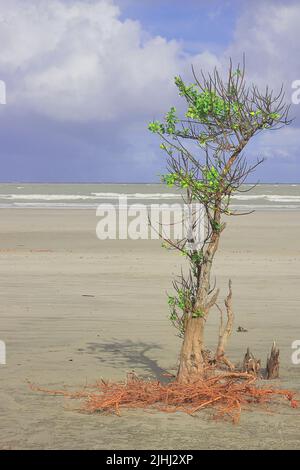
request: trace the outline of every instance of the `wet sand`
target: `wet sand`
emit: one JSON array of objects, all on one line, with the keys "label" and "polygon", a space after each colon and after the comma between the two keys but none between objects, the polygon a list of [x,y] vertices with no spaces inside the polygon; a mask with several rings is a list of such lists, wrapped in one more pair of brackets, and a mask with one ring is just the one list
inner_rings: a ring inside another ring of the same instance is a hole
[{"label": "wet sand", "polygon": [[[65,399],[31,392],[27,380],[49,388],[78,387],[101,378],[122,379],[128,371],[134,369],[137,374],[161,378],[165,370],[175,372],[180,341],[169,322],[165,291],[171,291],[171,278],[179,272],[184,258],[161,248],[160,241],[98,241],[95,232],[97,220],[93,210],[78,210],[0,209],[0,274],[1,318],[0,339],[7,343],[7,366],[0,365],[0,449],[294,449],[300,448],[300,412],[285,405],[273,407],[269,413],[260,410],[243,412],[239,425],[213,421],[203,412],[194,418],[178,413],[170,415],[156,412],[124,411],[121,417],[83,414],[73,409],[79,404]],[[231,218],[221,244],[214,271],[224,297],[228,278],[232,277],[234,294],[235,328],[227,353],[234,362],[241,359],[248,344],[263,363],[275,338],[281,350],[281,378],[275,386],[300,390],[300,367],[291,363],[291,343],[300,338],[300,218],[297,212],[261,212],[247,216]],[[206,343],[209,348],[214,348],[218,327],[218,312],[212,310],[207,326]],[[237,326],[246,328],[248,333],[236,333]]]}]

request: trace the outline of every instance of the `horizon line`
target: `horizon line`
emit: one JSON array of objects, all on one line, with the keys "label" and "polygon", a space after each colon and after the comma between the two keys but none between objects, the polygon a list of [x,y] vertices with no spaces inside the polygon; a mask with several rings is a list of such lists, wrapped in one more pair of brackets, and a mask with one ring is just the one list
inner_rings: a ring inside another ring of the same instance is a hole
[{"label": "horizon line", "polygon": [[[116,182],[112,181],[0,181],[0,184],[129,184],[141,184],[139,185],[146,184],[158,184],[166,186],[165,183],[158,181],[134,182],[120,181]],[[255,185],[264,184],[268,185],[279,184],[287,184],[285,185],[293,184],[300,185],[300,181],[298,182],[277,182],[279,181],[269,182],[257,181],[255,182],[247,182],[242,185]]]}]

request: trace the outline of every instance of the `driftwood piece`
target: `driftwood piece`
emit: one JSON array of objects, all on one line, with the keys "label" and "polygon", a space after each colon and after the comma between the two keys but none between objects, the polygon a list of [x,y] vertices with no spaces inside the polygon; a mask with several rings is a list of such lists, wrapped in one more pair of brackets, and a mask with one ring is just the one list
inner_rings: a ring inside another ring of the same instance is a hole
[{"label": "driftwood piece", "polygon": [[266,378],[269,379],[275,379],[279,377],[279,355],[280,351],[276,348],[276,344],[274,340],[271,350],[270,356],[267,357],[266,370]]},{"label": "driftwood piece", "polygon": [[261,360],[256,359],[254,355],[251,353],[249,348],[247,348],[246,354],[245,354],[242,367],[243,372],[245,372],[254,376],[257,377],[260,375],[261,364]]}]

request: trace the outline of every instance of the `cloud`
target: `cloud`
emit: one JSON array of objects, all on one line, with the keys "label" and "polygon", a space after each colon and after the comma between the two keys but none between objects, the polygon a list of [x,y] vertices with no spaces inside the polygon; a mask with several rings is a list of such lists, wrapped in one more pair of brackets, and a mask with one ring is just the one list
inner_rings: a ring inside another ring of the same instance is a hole
[{"label": "cloud", "polygon": [[[10,101],[21,108],[25,107],[56,119],[78,121],[84,121],[95,119],[102,121],[113,121],[127,118],[135,112],[135,117],[161,113],[165,111],[175,97],[173,82],[173,76],[186,67],[189,60],[183,53],[181,44],[175,40],[168,41],[160,36],[150,37],[142,28],[139,22],[128,19],[121,22],[119,9],[111,0],[102,0],[90,2],[82,1],[67,3],[60,0],[48,1],[43,0],[26,2],[22,0],[13,0],[7,8],[7,3],[0,1],[0,16],[2,23],[0,42],[5,45],[3,53],[0,58],[0,71],[9,72],[14,85],[10,92]],[[194,58],[196,63],[209,63],[215,60],[211,54],[205,53]]]},{"label": "cloud", "polygon": [[291,105],[290,117],[295,119],[292,125],[281,130],[262,133],[251,143],[249,150],[251,154],[255,153],[268,159],[264,165],[270,175],[274,174],[272,167],[282,160],[282,169],[275,178],[280,179],[285,174],[286,179],[300,181],[300,167],[294,166],[288,174],[289,165],[299,163],[300,143],[300,130],[299,126],[300,106],[292,103],[292,94],[296,92],[292,87],[293,81],[300,79],[300,60],[298,42],[298,35],[300,20],[300,2],[269,0],[262,2],[255,0],[251,2],[246,2],[242,14],[237,20],[232,42],[227,49],[223,58],[223,65],[230,55],[237,61],[241,60],[242,54],[246,53],[246,66],[247,78],[264,88],[267,84],[277,92],[283,84],[285,93],[285,101]]},{"label": "cloud", "polygon": [[291,85],[292,81],[300,78],[300,63],[298,41],[298,37],[300,18],[300,4],[292,1],[284,1],[268,0],[261,2],[254,0],[255,1],[245,3],[245,7],[241,15],[237,20],[232,42],[225,53],[226,57],[231,56],[239,60],[244,52],[246,53],[247,70],[252,79],[261,85],[270,84],[273,86],[279,86],[284,83],[288,91],[291,92]]},{"label": "cloud", "polygon": [[257,140],[257,144],[259,151],[260,156],[270,159],[282,158],[286,159],[290,159],[294,160],[296,155],[298,158],[299,142],[299,129],[288,126],[284,128],[279,131],[271,131],[260,134]]},{"label": "cloud", "polygon": [[[0,0],[0,78],[7,82],[7,105],[1,110],[2,128],[1,132],[8,148],[2,150],[1,159],[5,161],[5,155],[11,155],[12,166],[8,164],[7,179],[19,162],[24,167],[22,159],[25,152],[28,156],[27,175],[39,168],[36,179],[47,179],[51,168],[51,153],[56,153],[53,177],[76,180],[86,173],[86,179],[151,181],[161,169],[162,158],[155,138],[146,131],[147,121],[161,117],[172,104],[180,106],[173,80],[174,75],[180,74],[191,81],[190,65],[207,70],[215,66],[226,67],[230,55],[238,62],[245,51],[247,62],[247,77],[261,84],[269,83],[272,87],[284,82],[288,101],[292,93],[291,82],[300,78],[300,59],[298,53],[298,25],[300,21],[300,4],[290,1],[243,2],[242,12],[237,18],[232,40],[224,52],[214,53],[206,45],[195,55],[184,52],[184,41],[149,34],[141,23],[121,16],[122,1],[114,0],[25,0]],[[300,151],[300,132],[295,127],[285,131],[274,132],[274,136],[260,136],[251,148],[252,155],[257,147],[272,161],[293,159]],[[300,117],[300,106],[292,105],[292,114]],[[16,137],[26,141],[28,148],[15,143]],[[42,140],[35,135],[38,130]],[[1,171],[5,175],[5,163]]]}]

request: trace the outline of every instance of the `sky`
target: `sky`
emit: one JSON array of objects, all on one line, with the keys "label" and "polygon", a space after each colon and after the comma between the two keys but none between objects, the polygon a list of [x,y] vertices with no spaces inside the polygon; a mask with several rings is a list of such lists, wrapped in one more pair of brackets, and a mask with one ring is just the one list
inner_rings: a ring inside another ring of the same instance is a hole
[{"label": "sky", "polygon": [[0,182],[157,182],[165,167],[165,154],[159,147],[159,139],[147,130],[148,121],[161,119],[172,105],[181,106],[174,84],[174,75],[181,75],[187,82],[192,81],[191,64],[198,70],[210,71],[214,66],[224,71],[230,56],[237,65],[245,52],[247,79],[263,87],[268,84],[277,90],[283,82],[287,103],[291,104],[292,125],[278,131],[267,131],[256,137],[244,151],[249,160],[265,157],[264,161],[250,181],[293,183],[300,182],[300,105],[291,99],[298,90],[292,88],[293,81],[300,80],[300,58],[298,40],[300,17],[300,2],[272,0],[204,0],[77,0],[0,0],[0,79],[6,83],[6,104],[0,104]]}]

